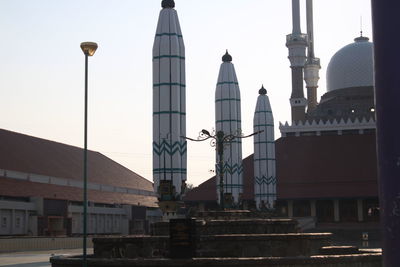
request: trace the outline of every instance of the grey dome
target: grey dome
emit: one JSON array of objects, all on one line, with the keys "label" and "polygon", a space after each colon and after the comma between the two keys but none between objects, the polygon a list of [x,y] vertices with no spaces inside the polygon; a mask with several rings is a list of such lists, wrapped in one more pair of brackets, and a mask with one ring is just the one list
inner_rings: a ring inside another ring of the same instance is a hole
[{"label": "grey dome", "polygon": [[348,45],[339,50],[331,59],[327,68],[327,92],[339,89],[354,87],[373,86],[373,43],[369,42],[369,38],[362,37],[355,38],[355,42]]}]

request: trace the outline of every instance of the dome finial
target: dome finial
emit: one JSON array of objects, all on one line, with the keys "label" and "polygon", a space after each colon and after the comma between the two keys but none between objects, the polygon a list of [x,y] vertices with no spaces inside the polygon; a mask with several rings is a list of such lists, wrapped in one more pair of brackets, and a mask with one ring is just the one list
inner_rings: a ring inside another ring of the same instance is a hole
[{"label": "dome finial", "polygon": [[356,42],[370,41],[369,40],[369,38],[364,36],[362,36],[362,32],[361,30],[361,35],[353,40]]},{"label": "dome finial", "polygon": [[161,4],[162,8],[173,8],[175,7],[175,3],[174,0],[163,0]]},{"label": "dome finial", "polygon": [[266,95],[267,94],[267,90],[265,89],[263,85],[262,84],[262,88],[259,90],[259,94],[262,95]]},{"label": "dome finial", "polygon": [[354,39],[355,42],[366,41],[370,40],[369,39],[368,37],[364,37],[363,35],[363,31],[362,16],[360,16],[360,36]]},{"label": "dome finial", "polygon": [[228,50],[226,50],[226,52],[222,58],[222,61],[225,62],[230,62],[232,61],[232,57],[228,52]]}]

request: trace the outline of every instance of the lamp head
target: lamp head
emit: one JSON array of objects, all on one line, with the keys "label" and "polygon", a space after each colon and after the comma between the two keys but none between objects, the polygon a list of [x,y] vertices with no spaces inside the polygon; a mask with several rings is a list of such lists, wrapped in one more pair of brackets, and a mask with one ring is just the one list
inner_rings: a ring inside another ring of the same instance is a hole
[{"label": "lamp head", "polygon": [[85,55],[92,56],[94,55],[96,50],[98,47],[97,43],[93,42],[82,42],[80,46],[82,50]]},{"label": "lamp head", "polygon": [[201,131],[201,132],[206,135],[209,136],[211,136],[211,134],[209,133],[210,132],[204,129]]}]

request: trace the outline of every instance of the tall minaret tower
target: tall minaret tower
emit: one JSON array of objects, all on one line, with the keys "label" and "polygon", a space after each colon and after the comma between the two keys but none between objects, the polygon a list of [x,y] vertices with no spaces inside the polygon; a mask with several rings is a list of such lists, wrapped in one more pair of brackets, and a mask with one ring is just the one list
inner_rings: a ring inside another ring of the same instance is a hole
[{"label": "tall minaret tower", "polygon": [[[177,13],[174,8],[175,4],[173,0],[163,0],[158,22],[153,49],[153,174],[154,188],[158,195],[160,202],[180,200],[181,196],[184,192],[186,177],[186,140],[181,136],[186,136],[185,85],[185,49]],[[170,207],[170,205],[164,205]]]},{"label": "tall minaret tower", "polygon": [[314,50],[314,43],[313,20],[313,4],[312,0],[307,0],[306,3],[307,29],[308,41],[307,58],[304,69],[304,79],[306,83],[308,104],[307,112],[311,112],[316,108],[317,104],[317,92],[319,76],[319,69],[321,68],[320,63],[320,59],[315,57]]},{"label": "tall minaret tower", "polygon": [[[216,115],[216,132],[223,131],[225,135],[232,134],[236,135],[241,134],[241,119],[240,96],[239,86],[231,56],[227,52],[222,58],[223,63],[221,64],[216,89],[215,99]],[[231,143],[224,146],[223,170],[224,172],[224,193],[227,199],[224,204],[228,204],[230,198],[232,199],[233,205],[238,204],[243,190],[242,146],[241,139],[234,139]],[[216,177],[219,177],[220,170],[216,167]],[[217,178],[217,190],[219,190],[219,181]],[[219,159],[217,154],[216,162],[218,163]],[[218,200],[221,195],[217,192]]]},{"label": "tall minaret tower", "polygon": [[287,40],[286,45],[289,50],[289,59],[291,64],[292,78],[292,91],[290,101],[291,107],[292,121],[301,121],[305,120],[305,109],[307,105],[307,101],[304,97],[303,86],[303,68],[305,63],[306,57],[305,51],[307,46],[307,35],[302,33],[300,29],[300,13],[299,0],[292,0],[292,9],[293,29],[291,34],[287,35]]},{"label": "tall minaret tower", "polygon": [[273,116],[268,96],[267,95],[267,90],[263,87],[259,90],[259,94],[254,115],[254,132],[263,131],[254,136],[254,192],[257,209],[269,208],[273,208],[276,197],[276,181],[275,158],[274,126]]}]

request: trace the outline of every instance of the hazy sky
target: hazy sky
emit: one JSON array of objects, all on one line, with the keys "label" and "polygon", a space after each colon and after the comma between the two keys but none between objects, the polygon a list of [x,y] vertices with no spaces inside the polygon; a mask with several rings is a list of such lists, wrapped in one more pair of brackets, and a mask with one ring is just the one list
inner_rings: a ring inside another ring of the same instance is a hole
[{"label": "hazy sky", "polygon": [[[0,128],[77,146],[83,146],[84,56],[79,46],[82,41],[93,41],[99,44],[98,52],[89,61],[89,149],[98,151],[152,181],[152,48],[161,0],[0,0]],[[254,109],[259,89],[263,83],[269,95],[275,119],[275,137],[279,138],[279,121],[290,120],[290,106],[291,78],[285,38],[291,31],[291,0],[175,0],[186,48],[187,136],[196,137],[202,128],[211,130],[214,126],[214,94],[221,58],[227,48],[232,56],[240,86],[242,103],[242,127],[245,134],[251,133]],[[326,91],[325,80],[327,64],[335,52],[359,36],[361,16],[364,35],[372,38],[370,0],[314,0],[314,19],[315,53],[321,60],[319,96]],[[214,168],[214,152],[208,142],[188,144],[188,182],[197,185],[210,177]],[[243,158],[253,152],[253,139],[243,140]],[[306,33],[305,20],[305,1],[300,1],[302,8],[302,31]]]}]

